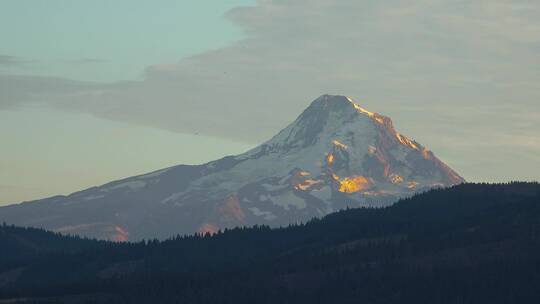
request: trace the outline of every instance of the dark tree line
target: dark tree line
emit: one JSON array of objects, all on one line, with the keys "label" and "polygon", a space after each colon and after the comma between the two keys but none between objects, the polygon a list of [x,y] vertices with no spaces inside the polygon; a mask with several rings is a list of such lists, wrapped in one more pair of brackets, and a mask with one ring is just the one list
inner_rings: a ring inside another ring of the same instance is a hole
[{"label": "dark tree line", "polygon": [[3,225],[0,229],[0,299],[25,298],[24,303],[186,303],[512,303],[540,303],[540,185],[536,183],[516,183],[503,184],[466,184],[446,189],[433,190],[401,201],[391,207],[375,209],[369,208],[344,210],[309,223],[276,229],[260,226],[227,230],[212,236],[178,236],[168,240],[121,244],[63,236],[40,230]]}]

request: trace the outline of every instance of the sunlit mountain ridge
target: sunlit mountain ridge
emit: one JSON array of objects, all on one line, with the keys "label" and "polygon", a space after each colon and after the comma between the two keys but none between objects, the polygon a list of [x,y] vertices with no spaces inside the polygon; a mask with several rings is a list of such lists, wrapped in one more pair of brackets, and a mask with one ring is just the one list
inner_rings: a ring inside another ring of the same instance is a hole
[{"label": "sunlit mountain ridge", "polygon": [[0,208],[0,221],[19,225],[39,227],[59,232],[119,241],[169,237],[176,234],[214,233],[221,229],[262,224],[274,227],[305,221],[349,207],[372,206],[386,206],[401,198],[436,187],[446,187],[464,182],[463,178],[441,161],[429,150],[419,143],[396,131],[390,118],[364,109],[350,98],[343,96],[323,95],[312,102],[296,120],[268,141],[245,153],[194,166],[181,165],[95,187],[66,196],[61,196]]}]

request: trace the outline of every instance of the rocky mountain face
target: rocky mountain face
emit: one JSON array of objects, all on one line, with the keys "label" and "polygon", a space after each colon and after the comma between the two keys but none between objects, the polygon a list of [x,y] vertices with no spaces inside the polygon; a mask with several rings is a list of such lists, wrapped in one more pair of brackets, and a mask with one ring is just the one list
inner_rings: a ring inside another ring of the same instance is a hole
[{"label": "rocky mountain face", "polygon": [[176,234],[211,233],[226,228],[259,224],[278,226],[305,221],[348,207],[389,205],[400,198],[434,187],[444,187],[462,183],[464,179],[442,162],[428,149],[396,131],[390,118],[365,110],[346,97],[324,95],[315,100],[296,120],[267,142],[241,155],[227,157],[201,165],[181,165],[95,187],[66,196],[59,196],[0,208],[0,220],[12,224],[39,227],[63,233],[120,241],[160,238],[166,238]]}]

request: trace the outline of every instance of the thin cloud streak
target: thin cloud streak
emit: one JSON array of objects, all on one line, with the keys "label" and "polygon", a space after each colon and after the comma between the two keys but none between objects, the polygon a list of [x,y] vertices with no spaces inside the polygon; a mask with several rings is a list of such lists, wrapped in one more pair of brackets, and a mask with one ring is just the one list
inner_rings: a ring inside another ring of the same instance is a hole
[{"label": "thin cloud streak", "polygon": [[8,68],[24,66],[28,64],[33,62],[34,61],[24,59],[19,57],[10,55],[0,54],[0,68],[5,67],[3,68]]}]

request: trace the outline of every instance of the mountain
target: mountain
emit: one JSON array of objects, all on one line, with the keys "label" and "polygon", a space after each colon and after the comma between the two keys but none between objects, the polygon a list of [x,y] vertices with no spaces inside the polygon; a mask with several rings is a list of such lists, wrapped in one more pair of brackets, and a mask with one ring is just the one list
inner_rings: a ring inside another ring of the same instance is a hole
[{"label": "mountain", "polygon": [[201,165],[181,165],[117,181],[64,196],[59,196],[0,208],[0,221],[23,226],[39,227],[63,233],[120,241],[170,237],[175,234],[212,233],[225,228],[263,224],[275,227],[303,221],[349,207],[372,206],[385,206],[397,200],[434,187],[446,187],[464,182],[463,178],[438,159],[427,148],[396,131],[390,118],[365,110],[347,97],[324,95],[315,100],[296,120],[268,141],[244,154],[230,156]]},{"label": "mountain", "polygon": [[436,189],[404,199],[386,208],[363,208],[344,210],[310,222],[285,228],[270,229],[266,227],[237,228],[209,236],[182,236],[159,242],[113,243],[69,237],[38,230],[0,225],[0,303],[331,303],[540,303],[540,183],[512,183],[508,184],[465,184],[443,189]]}]

